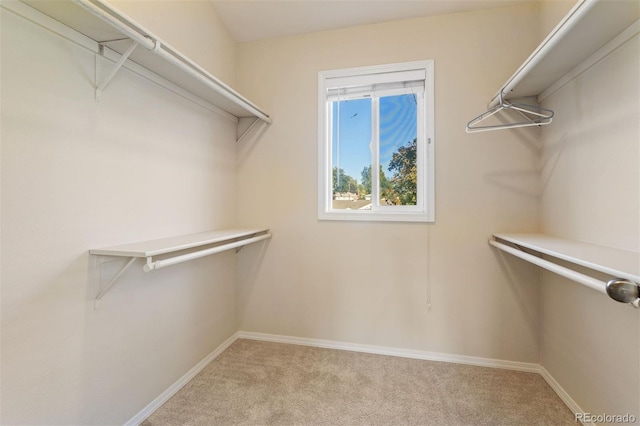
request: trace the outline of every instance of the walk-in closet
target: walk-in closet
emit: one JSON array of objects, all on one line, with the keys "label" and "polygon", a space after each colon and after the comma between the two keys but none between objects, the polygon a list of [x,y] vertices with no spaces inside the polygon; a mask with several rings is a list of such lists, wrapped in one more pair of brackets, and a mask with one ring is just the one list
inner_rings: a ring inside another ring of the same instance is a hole
[{"label": "walk-in closet", "polygon": [[321,1],[317,0],[0,0],[0,266],[1,292],[0,423],[4,425],[511,425],[632,424],[640,422],[640,8],[638,0]]}]

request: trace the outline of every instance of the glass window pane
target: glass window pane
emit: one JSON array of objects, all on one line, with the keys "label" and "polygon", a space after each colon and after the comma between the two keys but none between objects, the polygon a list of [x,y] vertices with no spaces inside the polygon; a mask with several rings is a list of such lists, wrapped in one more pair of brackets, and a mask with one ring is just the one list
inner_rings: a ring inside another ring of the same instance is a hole
[{"label": "glass window pane", "polygon": [[383,97],[379,98],[380,122],[380,144],[380,205],[417,205],[417,101],[415,95],[411,94],[400,95]]},{"label": "glass window pane", "polygon": [[332,209],[371,209],[371,181],[370,177],[371,153],[370,149],[371,137],[371,98],[331,102],[333,120],[332,127],[332,187],[333,191],[332,202]]}]

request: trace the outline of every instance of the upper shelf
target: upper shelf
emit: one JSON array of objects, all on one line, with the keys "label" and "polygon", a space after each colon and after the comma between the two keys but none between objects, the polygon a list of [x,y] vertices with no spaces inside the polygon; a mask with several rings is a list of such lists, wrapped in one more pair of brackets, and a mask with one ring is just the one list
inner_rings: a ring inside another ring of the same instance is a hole
[{"label": "upper shelf", "polygon": [[515,99],[534,96],[538,97],[566,75],[627,29],[626,39],[619,40],[619,44],[623,43],[638,32],[638,25],[629,29],[640,17],[640,2],[633,0],[610,1],[606,0],[580,0],[511,77],[506,82],[490,102],[489,107],[499,104],[499,93],[503,92],[505,99]]},{"label": "upper shelf", "polygon": [[271,124],[271,118],[257,106],[191,60],[127,16],[101,0],[67,0],[61,1],[21,0],[31,7],[73,29],[100,44],[106,46],[122,55],[133,41],[141,45],[132,52],[129,59],[200,98],[218,107],[236,117],[254,117]]},{"label": "upper shelf", "polygon": [[580,242],[561,239],[541,234],[494,234],[494,237],[528,249],[601,272],[616,277],[625,278],[640,284],[640,253]]},{"label": "upper shelf", "polygon": [[266,228],[258,228],[254,229],[239,229],[219,230],[152,240],[132,243],[98,249],[92,249],[88,252],[93,255],[119,256],[126,257],[149,257],[215,244],[253,236],[257,234],[265,233],[269,230]]}]

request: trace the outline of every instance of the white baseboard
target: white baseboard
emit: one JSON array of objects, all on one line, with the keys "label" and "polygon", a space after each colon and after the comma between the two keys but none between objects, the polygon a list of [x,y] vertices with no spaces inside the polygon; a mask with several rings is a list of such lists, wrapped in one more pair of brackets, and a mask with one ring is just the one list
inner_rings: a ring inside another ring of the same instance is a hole
[{"label": "white baseboard", "polygon": [[238,333],[235,333],[191,369],[160,395],[145,407],[125,424],[125,426],[137,426],[148,417],[176,393],[225,350],[238,339]]},{"label": "white baseboard", "polygon": [[414,350],[344,342],[317,339],[303,338],[259,333],[245,332],[241,331],[237,333],[238,338],[317,347],[385,355],[416,359],[454,363],[488,367],[539,373],[540,369],[540,364],[500,360],[477,357],[447,354],[443,353]]},{"label": "white baseboard", "polygon": [[[555,379],[543,366],[539,366],[539,373],[560,398],[575,415],[585,412],[570,396]],[[585,426],[590,426],[595,424],[591,422],[580,422]]]}]

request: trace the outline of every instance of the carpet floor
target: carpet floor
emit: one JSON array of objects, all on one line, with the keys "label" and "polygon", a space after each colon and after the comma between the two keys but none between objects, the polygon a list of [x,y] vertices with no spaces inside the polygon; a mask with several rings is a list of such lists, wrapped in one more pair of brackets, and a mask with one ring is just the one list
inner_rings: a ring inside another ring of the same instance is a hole
[{"label": "carpet floor", "polygon": [[575,425],[574,416],[539,374],[532,373],[336,350],[239,339],[227,349],[161,407],[143,422],[142,426],[187,425],[554,425]]}]

